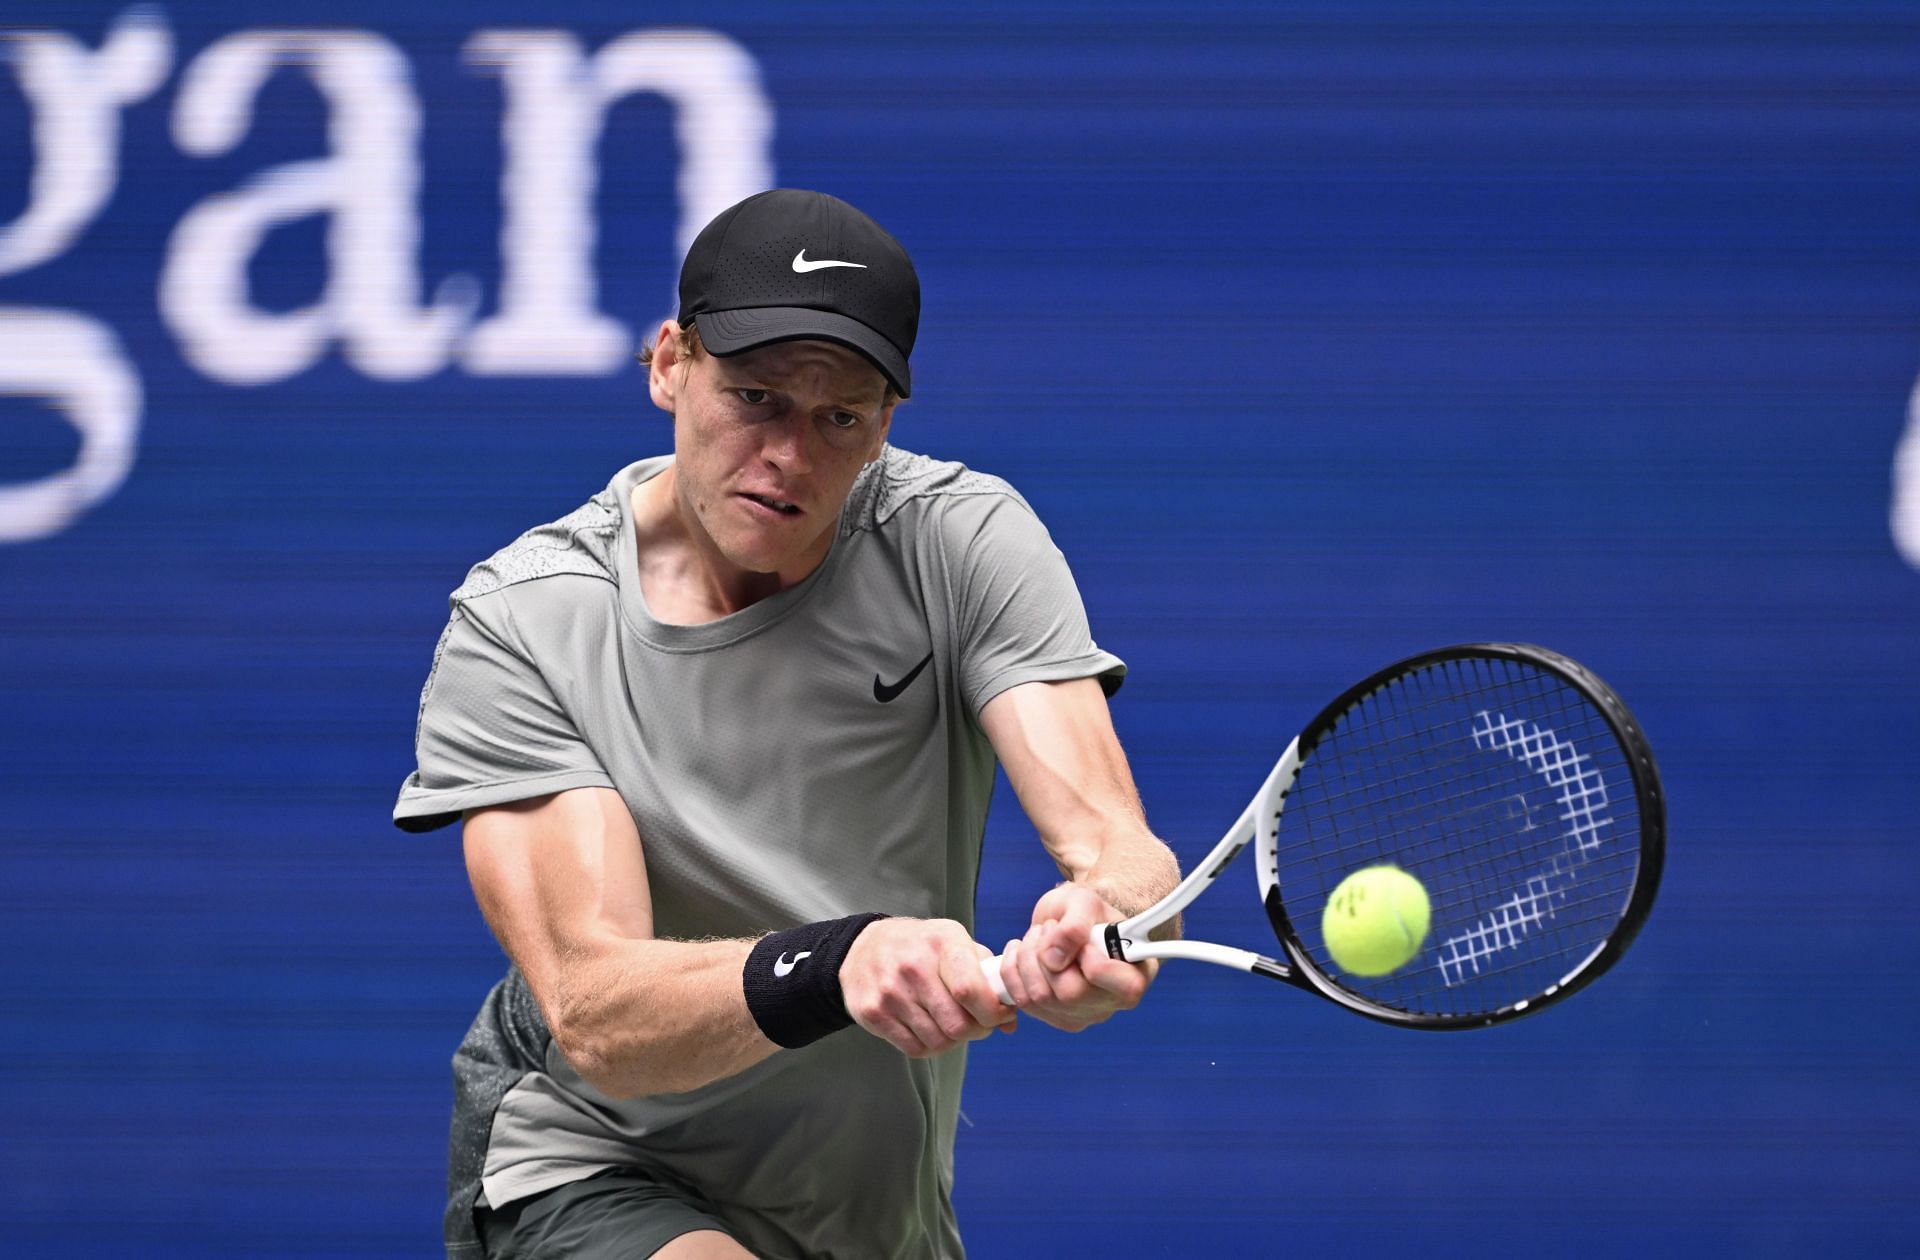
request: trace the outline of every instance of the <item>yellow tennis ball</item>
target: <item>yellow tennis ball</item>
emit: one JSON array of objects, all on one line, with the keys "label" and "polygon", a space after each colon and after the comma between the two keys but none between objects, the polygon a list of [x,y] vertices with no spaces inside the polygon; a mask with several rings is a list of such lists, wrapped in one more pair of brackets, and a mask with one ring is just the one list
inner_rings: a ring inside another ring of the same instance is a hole
[{"label": "yellow tennis ball", "polygon": [[1322,914],[1322,933],[1328,952],[1341,969],[1355,976],[1372,977],[1387,975],[1405,965],[1420,951],[1430,925],[1430,898],[1418,879],[1395,865],[1377,865],[1351,873],[1335,888]]}]

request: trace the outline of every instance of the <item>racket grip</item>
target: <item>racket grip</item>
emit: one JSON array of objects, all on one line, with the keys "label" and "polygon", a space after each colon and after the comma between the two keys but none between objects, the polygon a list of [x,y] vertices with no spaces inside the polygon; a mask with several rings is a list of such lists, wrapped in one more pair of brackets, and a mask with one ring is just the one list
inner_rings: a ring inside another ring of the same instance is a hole
[{"label": "racket grip", "polygon": [[1001,978],[1000,972],[1003,955],[994,955],[980,960],[981,968],[991,987],[1001,1002],[1011,1006],[1012,999]]},{"label": "racket grip", "polygon": [[[980,960],[982,971],[999,1000],[1005,1004],[1012,1005],[1012,999],[1001,978],[1001,966],[1004,955],[994,955]],[[1095,941],[1112,941],[1114,929],[1125,926],[1121,924],[1108,924],[1096,928]],[[1116,952],[1116,947],[1109,945],[1109,949],[1113,956],[1124,961],[1136,961],[1121,952]]]}]

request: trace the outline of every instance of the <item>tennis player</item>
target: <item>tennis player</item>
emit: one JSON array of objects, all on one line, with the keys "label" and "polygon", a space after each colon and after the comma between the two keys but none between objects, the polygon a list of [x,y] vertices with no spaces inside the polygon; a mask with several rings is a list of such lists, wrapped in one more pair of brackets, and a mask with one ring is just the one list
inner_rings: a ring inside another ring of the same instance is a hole
[{"label": "tennis player", "polygon": [[[458,590],[421,699],[416,760],[393,817],[418,832],[463,819],[466,861],[478,904],[512,962],[457,1051],[446,1238],[449,1257],[956,1257],[964,1254],[951,1203],[952,1155],[966,1044],[1014,1024],[1017,1009],[1073,1032],[1138,1003],[1152,975],[1088,945],[1089,928],[1147,907],[1178,881],[1172,854],[1148,831],[1105,704],[1125,666],[1095,644],[1067,564],[1026,502],[1006,482],[888,445],[896,402],[908,395],[921,292],[911,260],[896,240],[854,207],[821,193],[774,189],[725,210],[692,244],[680,281],[681,309],[644,352],[652,401],[673,417],[673,455],[633,463],[579,510],[533,530],[473,569]],[[1008,944],[1002,975],[1015,1005],[1001,1005],[982,976],[970,924],[996,758],[1065,879],[1038,898],[1026,938]]]}]

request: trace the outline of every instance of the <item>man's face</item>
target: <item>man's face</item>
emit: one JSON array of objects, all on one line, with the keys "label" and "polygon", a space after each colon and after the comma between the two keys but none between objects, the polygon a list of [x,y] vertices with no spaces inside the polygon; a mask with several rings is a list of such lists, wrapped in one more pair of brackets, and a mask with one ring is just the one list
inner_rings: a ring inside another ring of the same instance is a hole
[{"label": "man's face", "polygon": [[817,567],[829,550],[842,507],[862,467],[880,454],[890,422],[884,377],[866,358],[844,347],[824,341],[782,342],[722,358],[703,352],[689,359],[675,353],[671,336],[661,336],[649,382],[654,402],[675,417],[675,494],[681,515],[702,547],[739,572],[778,575],[783,586],[797,582]]}]

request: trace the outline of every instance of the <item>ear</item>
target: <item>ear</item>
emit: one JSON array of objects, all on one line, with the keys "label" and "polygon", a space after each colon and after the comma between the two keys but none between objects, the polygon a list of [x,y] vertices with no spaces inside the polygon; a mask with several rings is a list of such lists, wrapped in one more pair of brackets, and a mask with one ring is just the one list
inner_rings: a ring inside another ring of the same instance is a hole
[{"label": "ear", "polygon": [[650,398],[656,406],[670,415],[674,414],[676,390],[684,376],[684,371],[678,370],[686,363],[679,354],[679,342],[680,326],[674,321],[668,320],[663,322],[656,334],[648,378]]}]

